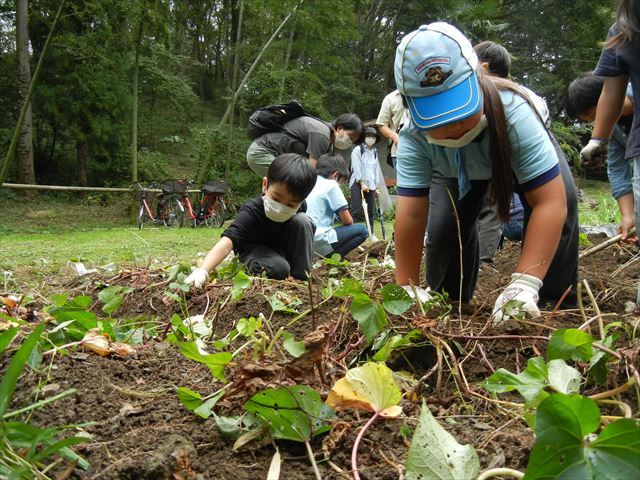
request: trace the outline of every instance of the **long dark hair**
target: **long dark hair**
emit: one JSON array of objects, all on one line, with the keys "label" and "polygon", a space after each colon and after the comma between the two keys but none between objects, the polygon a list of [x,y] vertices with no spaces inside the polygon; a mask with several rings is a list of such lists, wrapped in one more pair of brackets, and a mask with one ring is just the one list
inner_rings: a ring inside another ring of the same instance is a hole
[{"label": "long dark hair", "polygon": [[509,218],[510,203],[513,186],[511,162],[511,149],[507,131],[507,126],[503,103],[498,90],[493,80],[498,78],[478,72],[478,79],[483,95],[483,108],[488,124],[487,132],[489,133],[489,153],[491,157],[492,174],[491,179],[491,190],[492,202],[497,205],[499,218],[506,223]]},{"label": "long dark hair", "polygon": [[500,91],[508,90],[523,98],[530,106],[536,116],[544,127],[545,123],[526,92],[521,89],[518,85],[510,80],[487,74],[478,69],[477,76],[483,95],[483,109],[488,122],[489,144],[489,153],[491,157],[492,176],[491,181],[491,188],[492,202],[497,205],[498,215],[502,221],[507,222],[510,217],[510,205],[513,188],[513,175],[511,158],[513,154],[508,135],[505,113]]},{"label": "long dark hair", "polygon": [[488,63],[488,70],[490,74],[504,78],[510,78],[511,62],[510,54],[505,47],[497,43],[490,41],[482,41],[474,46],[473,48],[481,63],[485,62]]},{"label": "long dark hair", "polygon": [[609,39],[604,46],[605,49],[621,46],[627,46],[631,45],[636,41],[640,42],[640,2],[637,0],[622,0],[618,7],[616,21],[621,31]]}]

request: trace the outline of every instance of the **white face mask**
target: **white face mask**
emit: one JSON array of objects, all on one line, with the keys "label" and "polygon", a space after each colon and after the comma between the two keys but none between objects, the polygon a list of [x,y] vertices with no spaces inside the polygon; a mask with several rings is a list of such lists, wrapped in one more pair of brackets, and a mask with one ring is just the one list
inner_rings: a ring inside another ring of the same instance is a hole
[{"label": "white face mask", "polygon": [[298,208],[292,208],[288,206],[282,204],[272,199],[265,194],[263,197],[264,208],[265,214],[267,218],[275,222],[281,223],[287,221],[297,213]]},{"label": "white face mask", "polygon": [[485,129],[488,124],[488,122],[484,114],[476,126],[457,139],[435,139],[429,136],[428,131],[426,133],[426,138],[429,143],[444,147],[455,148],[462,148],[470,143]]},{"label": "white face mask", "polygon": [[350,137],[345,132],[343,136],[336,137],[334,144],[335,147],[341,150],[343,150],[347,149],[352,146],[353,143]]},{"label": "white face mask", "polygon": [[374,137],[366,137],[365,139],[365,143],[370,147],[374,145],[376,141],[376,138]]}]

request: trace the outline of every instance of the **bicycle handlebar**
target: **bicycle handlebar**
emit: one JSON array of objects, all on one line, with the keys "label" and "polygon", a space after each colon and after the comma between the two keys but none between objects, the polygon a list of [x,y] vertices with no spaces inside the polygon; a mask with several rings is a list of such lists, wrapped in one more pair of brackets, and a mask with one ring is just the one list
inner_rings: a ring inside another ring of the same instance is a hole
[{"label": "bicycle handlebar", "polygon": [[145,186],[139,181],[130,184],[128,188],[132,189],[145,190],[154,188],[157,186],[155,182],[150,182]]}]

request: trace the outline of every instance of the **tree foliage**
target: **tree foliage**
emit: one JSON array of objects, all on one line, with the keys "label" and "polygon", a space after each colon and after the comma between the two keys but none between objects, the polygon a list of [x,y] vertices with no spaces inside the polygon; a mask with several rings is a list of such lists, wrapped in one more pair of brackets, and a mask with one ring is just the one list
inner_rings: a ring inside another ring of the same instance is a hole
[{"label": "tree foliage", "polygon": [[[235,105],[234,127],[242,128],[254,108],[297,97],[311,113],[327,120],[350,110],[367,120],[376,117],[383,96],[395,87],[393,64],[396,47],[403,35],[425,23],[441,20],[456,24],[474,42],[490,39],[503,43],[513,54],[513,76],[546,98],[563,139],[563,147],[572,156],[586,130],[575,127],[562,114],[562,100],[567,84],[581,72],[594,68],[609,25],[613,22],[617,0],[438,0],[346,0],[338,3],[321,0],[256,0],[245,2],[240,42],[236,43],[240,1],[214,0],[171,2],[164,0],[68,0],[32,100],[36,178],[39,183],[125,184],[129,175],[133,71],[138,32],[141,24],[138,102],[138,147],[149,158],[160,155],[174,174],[194,178],[203,153],[224,156],[229,149],[228,136],[215,129],[230,100],[234,67],[242,79],[266,42],[285,17],[298,7],[244,86]],[[0,6],[0,88],[15,94],[0,98],[0,144],[6,152],[19,111],[15,31],[15,4],[9,2]],[[32,67],[38,60],[58,4],[55,0],[29,1]],[[233,136],[231,177],[246,178],[246,168],[242,153],[249,144],[240,130]],[[216,158],[210,175],[220,175],[223,158]],[[197,132],[219,132],[204,140]],[[16,179],[17,169],[12,165],[9,180]],[[164,142],[166,138],[183,138],[183,142]],[[152,175],[141,171],[141,179]]]}]

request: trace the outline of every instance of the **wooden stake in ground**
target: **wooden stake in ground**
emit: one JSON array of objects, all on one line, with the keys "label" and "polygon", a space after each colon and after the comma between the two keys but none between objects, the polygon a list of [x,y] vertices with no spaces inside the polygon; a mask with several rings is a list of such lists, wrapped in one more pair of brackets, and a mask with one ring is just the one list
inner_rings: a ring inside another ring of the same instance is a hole
[{"label": "wooden stake in ground", "polygon": [[[622,239],[622,235],[618,234],[602,243],[586,250],[579,254],[580,259],[597,252],[606,248],[621,241]],[[629,231],[628,235],[632,235],[636,231],[634,226]]]}]

